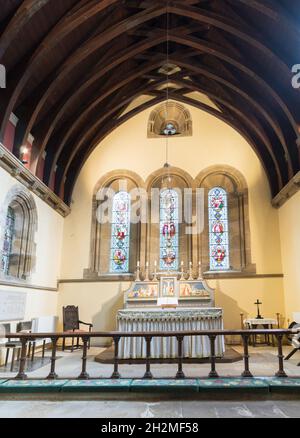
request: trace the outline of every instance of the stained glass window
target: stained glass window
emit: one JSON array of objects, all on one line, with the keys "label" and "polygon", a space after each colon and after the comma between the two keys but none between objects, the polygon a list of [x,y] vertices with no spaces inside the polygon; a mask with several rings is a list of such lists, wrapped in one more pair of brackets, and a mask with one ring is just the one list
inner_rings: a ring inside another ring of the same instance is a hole
[{"label": "stained glass window", "polygon": [[9,268],[10,258],[12,250],[12,246],[14,234],[15,226],[15,215],[14,211],[10,206],[7,213],[5,228],[2,255],[2,268],[3,272],[7,275],[9,272]]},{"label": "stained glass window", "polygon": [[209,233],[210,255],[210,270],[230,270],[229,255],[229,241],[228,218],[228,198],[227,193],[224,189],[217,187],[212,189],[209,193],[208,205],[209,207]]},{"label": "stained glass window", "polygon": [[163,135],[170,136],[175,135],[177,134],[177,130],[174,124],[170,122],[168,122],[163,130]]},{"label": "stained glass window", "polygon": [[178,270],[179,246],[179,203],[177,191],[171,189],[162,190],[160,197],[160,270]]},{"label": "stained glass window", "polygon": [[130,196],[127,192],[121,191],[114,195],[112,209],[112,220],[111,243],[111,252],[110,273],[125,273],[129,272],[130,227]]}]

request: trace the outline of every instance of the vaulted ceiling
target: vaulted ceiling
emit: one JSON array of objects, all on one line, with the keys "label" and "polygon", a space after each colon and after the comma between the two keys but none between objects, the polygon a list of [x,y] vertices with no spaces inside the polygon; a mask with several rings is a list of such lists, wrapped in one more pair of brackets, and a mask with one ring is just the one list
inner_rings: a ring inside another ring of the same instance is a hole
[{"label": "vaulted ceiling", "polygon": [[[61,0],[1,0],[0,17],[0,63],[7,67],[7,88],[0,91],[0,139],[2,143],[7,122],[12,111],[19,119],[13,152],[18,156],[20,147],[31,132],[35,139],[32,154],[31,170],[35,172],[46,151],[43,180],[48,185],[55,172],[55,193],[63,195],[66,202],[70,203],[73,187],[82,166],[98,143],[115,128],[142,110],[165,100],[166,96],[164,85],[169,81],[171,99],[195,106],[223,120],[243,135],[255,150],[267,173],[273,196],[277,194],[300,169],[299,153],[300,91],[292,87],[292,65],[300,63],[300,0]],[[168,45],[169,63],[172,67],[167,75],[166,57]],[[202,98],[205,94],[212,104]],[[136,100],[140,95],[148,98]]]}]

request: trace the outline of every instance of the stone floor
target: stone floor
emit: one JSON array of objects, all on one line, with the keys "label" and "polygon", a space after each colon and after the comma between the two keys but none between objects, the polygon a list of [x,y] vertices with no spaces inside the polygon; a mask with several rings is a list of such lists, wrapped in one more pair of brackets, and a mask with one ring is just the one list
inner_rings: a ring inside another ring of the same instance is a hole
[{"label": "stone floor", "polygon": [[[34,400],[0,399],[0,418],[22,418],[26,417],[43,418],[151,418],[159,417],[182,418],[190,417],[197,418],[243,418],[300,418],[300,401],[279,400],[261,401],[248,400],[240,401],[225,401],[180,400],[180,397],[170,400],[165,398],[152,400],[139,398],[135,400],[125,400],[113,398],[102,400],[69,400],[50,398],[46,400]],[[250,367],[253,374],[260,377],[270,376],[274,375],[278,368],[277,350],[271,347],[250,348]],[[71,353],[58,353],[61,358],[57,360],[56,369],[59,377],[77,377],[80,373],[82,351]],[[98,348],[92,348],[89,352],[87,368],[91,377],[110,377],[113,366],[94,362],[94,356],[102,350]],[[217,364],[217,371],[222,376],[239,376],[243,369],[243,362],[226,364]],[[187,377],[206,377],[210,368],[209,364],[191,364],[183,366]],[[145,369],[144,365],[123,365],[119,367],[123,378],[142,378]],[[152,365],[152,372],[155,377],[173,377],[176,373],[176,365]],[[296,354],[289,362],[285,362],[286,371],[289,376],[300,376],[300,367],[296,367],[300,360],[300,354]],[[45,378],[49,372],[49,365],[28,373],[28,377]],[[0,371],[0,378],[14,377],[13,373]],[[284,347],[285,353],[290,352],[290,347]],[[240,351],[241,347],[233,347]]]},{"label": "stone floor", "polygon": [[0,418],[125,418],[176,418],[180,419],[185,418],[300,418],[300,401],[248,401],[244,402],[230,401],[168,401],[154,402],[132,401],[35,401],[25,401],[0,401]]}]

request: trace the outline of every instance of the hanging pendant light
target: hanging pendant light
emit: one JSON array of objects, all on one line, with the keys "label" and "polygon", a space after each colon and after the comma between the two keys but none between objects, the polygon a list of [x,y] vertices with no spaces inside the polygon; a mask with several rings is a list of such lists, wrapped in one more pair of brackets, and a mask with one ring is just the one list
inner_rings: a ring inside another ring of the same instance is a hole
[{"label": "hanging pendant light", "polygon": [[[168,112],[169,104],[169,71],[166,72],[167,81],[166,84],[166,103],[165,107],[166,109],[165,114],[166,126],[164,130],[164,134],[166,142],[166,161],[163,167],[167,170],[167,174],[163,181],[163,186],[168,189],[172,188],[171,187],[172,181],[171,175],[169,171],[170,170],[169,157],[169,137],[176,134],[176,130],[174,126],[171,122],[168,122],[169,116]],[[166,41],[167,45],[166,56],[166,65],[170,64],[169,63],[169,0],[166,0]]]}]

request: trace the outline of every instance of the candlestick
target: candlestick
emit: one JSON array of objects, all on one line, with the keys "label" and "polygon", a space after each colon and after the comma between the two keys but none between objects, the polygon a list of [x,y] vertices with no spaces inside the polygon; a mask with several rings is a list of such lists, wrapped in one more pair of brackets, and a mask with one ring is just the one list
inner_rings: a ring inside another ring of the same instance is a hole
[{"label": "candlestick", "polygon": [[154,268],[153,281],[157,281],[158,280],[157,277],[157,261],[155,261],[154,264]]},{"label": "candlestick", "polygon": [[140,263],[138,260],[137,264],[136,275],[136,281],[141,281],[140,278]]},{"label": "candlestick", "polygon": [[199,260],[198,267],[198,280],[201,281],[203,280],[202,267],[202,265],[200,261]]},{"label": "candlestick", "polygon": [[189,281],[193,281],[194,280],[193,275],[193,265],[191,261],[189,264],[189,277],[188,279]]},{"label": "candlestick", "polygon": [[181,274],[180,281],[184,281],[185,280],[184,267],[184,263],[182,260],[181,265]]},{"label": "candlestick", "polygon": [[145,277],[144,281],[150,281],[149,276],[149,262],[146,262]]}]

